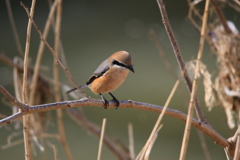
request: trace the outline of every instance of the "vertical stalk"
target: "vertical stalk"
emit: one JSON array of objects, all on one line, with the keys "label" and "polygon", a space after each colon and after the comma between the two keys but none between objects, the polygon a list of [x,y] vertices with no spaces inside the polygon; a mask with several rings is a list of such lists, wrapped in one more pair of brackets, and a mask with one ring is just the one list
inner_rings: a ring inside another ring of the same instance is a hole
[{"label": "vertical stalk", "polygon": [[[28,65],[28,61],[30,45],[31,30],[32,26],[32,22],[30,18],[29,19],[27,28],[26,43],[25,47],[24,62],[23,78],[22,93],[22,102],[26,104],[27,104],[28,100],[27,85]],[[29,131],[28,120],[28,116],[26,115],[27,116],[23,116],[23,132],[24,140],[25,156],[25,160],[29,160],[33,158],[31,158],[31,153],[29,139]],[[36,5],[36,0],[32,0],[31,10],[30,12],[30,16],[33,17],[34,13],[35,3]]]},{"label": "vertical stalk", "polygon": [[191,96],[188,109],[188,114],[185,128],[184,133],[180,155],[179,159],[182,160],[184,160],[186,156],[187,148],[190,135],[191,126],[191,122],[193,114],[194,102],[196,98],[196,94],[198,82],[198,76],[201,62],[204,45],[205,37],[206,27],[208,16],[208,12],[210,0],[206,0],[205,5],[205,7],[203,19],[201,31],[201,35],[199,44],[199,48],[198,52],[196,68],[195,70],[193,84],[192,89]]},{"label": "vertical stalk", "polygon": [[[58,127],[60,135],[60,141],[62,144],[66,153],[67,157],[68,160],[72,160],[73,159],[68,145],[66,139],[64,126],[62,118],[63,116],[62,111],[63,110],[59,109],[57,111],[57,117]],[[61,24],[62,8],[62,0],[58,0],[58,3],[56,16],[55,35],[55,41],[54,48],[56,57],[59,58],[59,48]],[[55,101],[58,102],[61,100],[60,95],[59,78],[59,74],[58,61],[55,60],[57,59],[54,59],[53,66],[54,85],[55,95]]]}]

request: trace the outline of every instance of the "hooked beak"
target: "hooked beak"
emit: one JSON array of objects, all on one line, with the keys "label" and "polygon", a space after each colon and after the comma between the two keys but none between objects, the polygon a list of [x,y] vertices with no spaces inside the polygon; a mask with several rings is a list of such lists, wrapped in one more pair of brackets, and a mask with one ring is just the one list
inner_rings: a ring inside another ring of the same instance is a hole
[{"label": "hooked beak", "polygon": [[128,69],[134,73],[134,70],[132,65],[131,65],[127,67]]}]

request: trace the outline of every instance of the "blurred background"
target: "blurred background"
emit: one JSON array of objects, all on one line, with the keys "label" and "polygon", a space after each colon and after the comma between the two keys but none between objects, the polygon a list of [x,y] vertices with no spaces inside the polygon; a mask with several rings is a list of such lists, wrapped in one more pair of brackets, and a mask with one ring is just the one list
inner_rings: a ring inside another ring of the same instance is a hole
[{"label": "blurred background", "polygon": [[[161,20],[162,20],[156,0],[134,0],[130,1],[118,0],[113,1],[107,0],[103,1],[85,0],[69,0],[63,2],[61,36],[69,71],[79,85],[84,84],[101,62],[114,52],[122,50],[128,51],[132,56],[135,72],[130,74],[122,86],[112,93],[120,100],[131,100],[155,104],[163,106],[175,82],[173,78],[165,66],[150,36],[149,31],[154,30],[158,39],[166,54],[174,73],[178,75],[180,72],[173,51]],[[158,114],[147,111],[120,108],[106,110],[99,107],[83,107],[87,118],[94,123],[101,126],[103,118],[107,118],[106,133],[128,146],[128,124],[132,122],[134,134],[135,150],[137,154],[144,145],[157,119]],[[169,0],[165,2],[170,22],[182,53],[185,62],[195,59],[197,55],[200,35],[187,19],[188,7],[186,0]],[[166,115],[163,120],[163,127],[160,131],[151,153],[150,159],[178,159],[180,151],[185,123]],[[64,121],[67,140],[74,159],[96,159],[97,157],[99,139],[84,129],[80,127],[64,113]],[[19,56],[7,12],[5,1],[0,1],[0,52],[4,52],[11,58]],[[234,131],[228,129],[224,112],[221,107],[215,107],[210,113],[205,106],[203,86],[201,87],[202,79],[200,78],[198,96],[205,115],[207,119],[216,131],[226,138],[233,135]],[[11,1],[12,10],[23,49],[25,44],[28,19],[25,11],[20,5],[20,0]],[[189,98],[190,97],[183,80],[169,106],[170,108],[187,112]],[[201,160],[205,158],[196,129],[192,128],[186,159]],[[36,2],[34,20],[42,31],[49,12],[49,6],[46,0]],[[0,84],[7,88],[10,92],[14,93],[12,76],[13,72],[11,68],[0,62]],[[0,149],[0,155],[2,159],[24,159],[24,143],[6,149]],[[206,43],[203,55],[203,61],[214,78],[217,74],[216,57]],[[212,159],[225,160],[224,150],[205,135],[209,151]],[[32,28],[31,44],[30,49],[31,64],[34,65],[40,40],[39,36],[34,28]],[[22,133],[22,129],[15,131],[12,124],[0,128],[0,146],[6,145],[8,135],[14,132]],[[41,73],[52,78],[52,66],[53,58],[49,50],[45,49],[42,65],[50,69]],[[232,20],[239,29],[239,14],[227,6],[223,9],[227,19]],[[47,145],[43,154],[36,147],[36,155],[33,159],[53,159],[53,151]],[[63,160],[67,157],[59,141],[52,139],[47,139],[57,146],[59,159]],[[57,133],[56,112],[51,110],[51,124],[48,133]],[[106,146],[103,146],[102,159],[117,159]],[[11,109],[1,102],[0,113],[11,116]],[[60,77],[61,82],[73,86],[61,68]],[[51,30],[47,40],[53,48],[54,44],[53,31]],[[85,92],[91,97],[101,99],[86,88]],[[26,6],[31,7],[31,0],[21,0]],[[13,140],[23,139],[21,134]],[[107,99],[111,98],[106,94]]]}]

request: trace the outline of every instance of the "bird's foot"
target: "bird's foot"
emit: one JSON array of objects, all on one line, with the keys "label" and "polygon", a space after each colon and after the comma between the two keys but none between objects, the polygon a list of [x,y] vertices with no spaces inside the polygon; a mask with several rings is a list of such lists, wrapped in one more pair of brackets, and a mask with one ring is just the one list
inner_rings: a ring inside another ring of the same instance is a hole
[{"label": "bird's foot", "polygon": [[109,103],[102,94],[99,95],[101,96],[104,106],[104,108],[107,109],[109,105]]},{"label": "bird's foot", "polygon": [[120,103],[119,102],[111,93],[110,91],[109,93],[113,99],[111,100],[115,102],[116,110],[118,108]]},{"label": "bird's foot", "polygon": [[109,105],[109,102],[105,99],[103,100],[104,108],[107,109]]},{"label": "bird's foot", "polygon": [[112,101],[114,101],[116,108],[117,109],[118,108],[120,104],[118,100],[116,99],[112,99]]}]

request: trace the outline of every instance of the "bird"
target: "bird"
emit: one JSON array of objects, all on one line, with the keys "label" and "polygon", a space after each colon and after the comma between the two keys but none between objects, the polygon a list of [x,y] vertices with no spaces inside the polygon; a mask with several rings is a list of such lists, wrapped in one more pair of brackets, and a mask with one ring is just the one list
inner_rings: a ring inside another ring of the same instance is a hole
[{"label": "bird", "polygon": [[[125,51],[119,51],[115,53],[114,53],[108,58],[102,62],[94,72],[85,85],[80,86],[78,87],[83,88],[88,87],[94,93],[100,95],[104,105],[104,106],[106,110],[109,104],[105,97],[101,94],[108,93],[112,97],[116,107],[117,109],[119,106],[119,102],[111,92],[115,90],[120,86],[122,85],[130,71],[134,73],[134,69],[132,65],[132,61],[131,57],[129,53]],[[66,92],[67,94],[71,92],[76,90],[78,88],[74,88]]]}]

